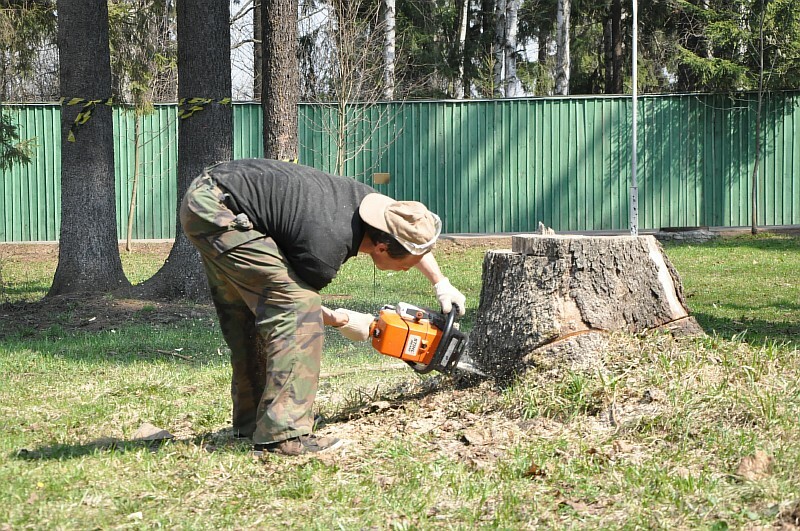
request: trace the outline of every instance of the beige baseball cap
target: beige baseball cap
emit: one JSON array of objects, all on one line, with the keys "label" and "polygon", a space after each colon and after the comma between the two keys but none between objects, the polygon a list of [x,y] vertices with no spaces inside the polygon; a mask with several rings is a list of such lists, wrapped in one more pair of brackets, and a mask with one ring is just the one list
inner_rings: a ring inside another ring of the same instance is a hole
[{"label": "beige baseball cap", "polygon": [[441,232],[442,223],[439,217],[427,209],[424,204],[414,201],[397,201],[380,193],[370,193],[362,201],[359,208],[359,215],[365,223],[391,235],[405,248],[413,255],[422,255],[433,247]]}]

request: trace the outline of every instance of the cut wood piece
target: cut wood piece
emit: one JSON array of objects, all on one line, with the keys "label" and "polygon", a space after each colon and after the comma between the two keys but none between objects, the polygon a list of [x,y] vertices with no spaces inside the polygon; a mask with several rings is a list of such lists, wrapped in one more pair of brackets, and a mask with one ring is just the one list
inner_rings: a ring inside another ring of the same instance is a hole
[{"label": "cut wood piece", "polygon": [[475,326],[470,335],[468,355],[480,369],[496,377],[505,377],[545,360],[551,363],[560,362],[573,368],[587,368],[596,364],[605,345],[605,334],[614,331],[640,333],[656,329],[677,330],[681,335],[701,334],[702,330],[689,314],[678,273],[664,254],[659,242],[653,236],[636,236],[518,235],[512,237],[512,250],[488,251],[483,262],[483,285]]}]

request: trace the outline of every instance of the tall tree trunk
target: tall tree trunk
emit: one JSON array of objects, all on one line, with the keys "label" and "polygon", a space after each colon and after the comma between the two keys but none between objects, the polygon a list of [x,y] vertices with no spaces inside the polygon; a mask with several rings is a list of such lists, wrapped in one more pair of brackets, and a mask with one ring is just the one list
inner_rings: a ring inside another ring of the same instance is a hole
[{"label": "tall tree trunk", "polygon": [[465,96],[465,48],[470,3],[469,0],[461,0],[459,3],[459,15],[457,33],[457,39],[456,54],[457,70],[456,77],[454,81],[454,88],[453,92],[456,99],[463,99]]},{"label": "tall tree trunk", "polygon": [[622,5],[621,0],[612,0],[611,9],[611,33],[612,41],[611,45],[612,59],[612,66],[611,93],[618,94],[622,94],[624,90],[623,75],[623,64],[624,60],[623,53],[622,22]]},{"label": "tall tree trunk", "polygon": [[493,97],[504,97],[504,79],[506,31],[506,0],[496,0],[495,7],[495,28],[493,48],[494,61],[493,62]]},{"label": "tall tree trunk", "polygon": [[[129,285],[122,268],[119,252],[116,217],[112,115],[110,106],[101,103],[95,106],[89,119],[74,131],[74,143],[67,139],[78,112],[85,111],[81,104],[68,105],[66,100],[61,109],[62,148],[61,153],[61,227],[58,264],[48,296],[79,292],[107,292]],[[106,0],[60,0],[57,5],[60,91],[63,97],[90,100],[105,99],[111,97],[111,76],[108,25],[108,8]]]},{"label": "tall tree trunk", "polygon": [[550,31],[545,27],[539,27],[536,37],[537,41],[537,54],[538,74],[534,92],[538,95],[550,94],[549,83],[542,82],[549,71],[548,66],[548,56],[547,49],[550,36]]},{"label": "tall tree trunk", "polygon": [[[232,156],[232,110],[230,104],[220,104],[220,100],[231,97],[231,84],[229,3],[211,0],[180,0],[177,5],[178,61],[178,98],[210,98],[214,101],[188,117],[180,119],[178,135],[178,206],[192,180],[207,166],[217,162],[230,160]],[[176,240],[166,261],[156,275],[143,284],[143,295],[155,298],[173,298],[200,299],[208,297],[208,286],[198,253],[182,231],[176,210]]]},{"label": "tall tree trunk", "polygon": [[299,77],[297,51],[298,47],[297,32],[297,2],[293,0],[262,0],[263,5],[262,14],[263,71],[262,80],[263,85],[262,98],[264,157],[276,159],[296,159],[298,151],[297,138],[297,104],[299,96]]},{"label": "tall tree trunk", "polygon": [[394,99],[395,85],[396,36],[395,9],[395,0],[384,0],[384,99],[390,101]]},{"label": "tall tree trunk", "polygon": [[[704,58],[709,59],[713,59],[713,46],[712,39],[707,35],[703,36],[702,50],[701,54]],[[709,11],[710,7],[710,0],[701,0],[701,5],[704,11]],[[767,3],[762,1],[762,7]]]},{"label": "tall tree trunk", "polygon": [[261,37],[263,32],[262,25],[262,4],[261,0],[254,0],[253,21],[253,73],[254,77],[253,92],[255,101],[260,101],[262,92],[263,56],[263,51]]},{"label": "tall tree trunk", "polygon": [[570,61],[570,22],[571,0],[557,0],[556,29],[556,44],[557,50],[556,54],[555,83],[555,93],[559,95],[569,95],[570,70],[571,66]]},{"label": "tall tree trunk", "polygon": [[517,51],[518,15],[521,0],[507,0],[506,5],[504,54],[505,62],[505,77],[504,84],[506,97],[513,97],[517,95],[519,84],[516,65]]},{"label": "tall tree trunk", "polygon": [[130,252],[133,250],[132,245],[132,235],[137,201],[138,189],[140,178],[140,157],[141,147],[140,143],[141,117],[138,112],[134,112],[134,173],[132,182],[132,186],[127,219],[126,242],[126,251]]},{"label": "tall tree trunk", "polygon": [[761,158],[761,131],[764,91],[764,58],[765,42],[764,27],[766,10],[765,6],[762,6],[759,27],[759,48],[758,52],[759,70],[759,74],[755,135],[755,159],[753,165],[751,188],[751,234],[756,235],[758,231],[758,177]]},{"label": "tall tree trunk", "polygon": [[613,43],[612,17],[609,11],[603,25],[603,46],[604,68],[604,85],[606,94],[613,94]]}]

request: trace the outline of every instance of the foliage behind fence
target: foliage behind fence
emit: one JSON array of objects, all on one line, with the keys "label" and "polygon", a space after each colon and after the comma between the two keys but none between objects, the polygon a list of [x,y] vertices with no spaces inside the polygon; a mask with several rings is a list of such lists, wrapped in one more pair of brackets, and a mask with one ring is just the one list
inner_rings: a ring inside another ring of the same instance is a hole
[{"label": "foliage behind fence", "polygon": [[[445,219],[445,233],[534,231],[539,221],[560,231],[625,230],[628,225],[628,192],[630,184],[630,97],[576,97],[473,101],[441,101],[385,103],[359,109],[346,109],[346,128],[338,128],[337,108],[300,104],[300,162],[330,171],[335,169],[337,146],[348,146],[343,173],[370,184],[389,196],[423,201]],[[751,179],[755,154],[756,95],[745,94],[734,97],[717,95],[646,96],[639,99],[638,173],[641,230],[670,226],[749,226]],[[0,241],[57,241],[60,218],[60,118],[57,104],[3,106],[20,126],[21,138],[37,138],[34,162],[3,172],[0,184]],[[763,225],[800,224],[800,104],[800,92],[768,94],[763,119],[764,143],[758,181],[758,224]],[[142,119],[140,179],[134,238],[155,239],[174,237],[176,204],[177,108],[166,104]],[[119,235],[123,238],[133,173],[133,114],[118,108],[114,113]],[[262,156],[260,106],[245,103],[234,105],[234,158]],[[377,184],[373,179],[388,175],[388,184]]]}]

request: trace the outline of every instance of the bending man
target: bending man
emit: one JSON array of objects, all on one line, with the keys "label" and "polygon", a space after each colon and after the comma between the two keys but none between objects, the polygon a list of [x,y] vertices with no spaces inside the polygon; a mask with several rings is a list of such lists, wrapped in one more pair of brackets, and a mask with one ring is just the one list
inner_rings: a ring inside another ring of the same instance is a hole
[{"label": "bending man", "polygon": [[353,179],[331,175],[305,166],[265,159],[247,159],[218,164],[207,169],[191,183],[179,210],[183,230],[201,254],[224,339],[231,350],[233,417],[233,430],[269,451],[293,456],[338,447],[337,438],[313,436],[313,405],[317,390],[325,325],[335,326],[351,340],[367,340],[373,316],[343,309],[331,310],[322,306],[319,291],[331,282],[344,262],[359,253],[368,254],[379,269],[401,271],[415,267],[431,282],[444,312],[450,312],[454,303],[463,314],[465,298],[442,273],[431,252],[441,230],[441,220],[420,203],[392,199]]}]

